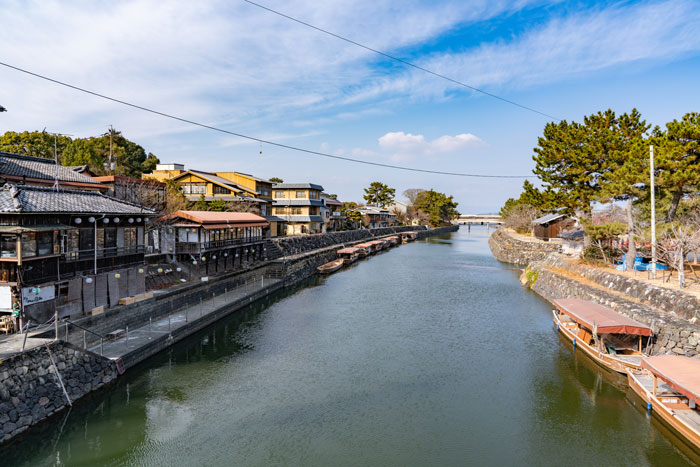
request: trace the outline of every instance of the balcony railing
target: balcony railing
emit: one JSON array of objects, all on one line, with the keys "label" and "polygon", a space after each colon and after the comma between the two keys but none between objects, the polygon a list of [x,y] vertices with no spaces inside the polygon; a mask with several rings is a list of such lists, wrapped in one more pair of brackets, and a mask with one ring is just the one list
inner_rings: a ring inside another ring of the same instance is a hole
[{"label": "balcony railing", "polygon": [[176,254],[196,254],[211,250],[237,246],[241,246],[253,243],[259,243],[265,239],[261,236],[254,236],[256,237],[241,238],[222,240],[199,243],[200,242],[176,242]]},{"label": "balcony railing", "polygon": [[60,256],[67,262],[94,259],[96,254],[98,259],[103,258],[118,257],[123,256],[144,254],[146,251],[146,247],[142,245],[138,246],[118,247],[105,248],[94,250],[95,249],[83,250],[76,250],[64,253]]}]

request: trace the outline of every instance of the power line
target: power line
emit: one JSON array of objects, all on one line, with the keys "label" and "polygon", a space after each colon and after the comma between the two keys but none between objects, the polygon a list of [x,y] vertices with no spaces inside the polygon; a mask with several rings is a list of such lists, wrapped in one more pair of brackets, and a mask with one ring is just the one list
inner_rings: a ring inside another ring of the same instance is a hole
[{"label": "power line", "polygon": [[292,146],[263,139],[223,129],[166,113],[135,104],[67,83],[24,69],[2,62],[0,62],[2,66],[66,87],[104,99],[150,113],[199,127],[278,147],[291,150],[324,157],[369,165],[402,170],[416,172],[456,176],[482,178],[528,178],[532,176],[508,175],[491,175],[436,171],[432,170],[407,167],[368,161],[335,155]]},{"label": "power line", "polygon": [[245,2],[285,18],[321,32],[385,57],[399,62],[407,66],[411,67],[469,89],[504,102],[552,119],[556,121],[560,121],[560,119],[535,109],[475,87],[465,83],[433,71],[392,55],[357,42],[324,29],[298,19],[270,8],[254,2],[250,0],[244,0]]}]

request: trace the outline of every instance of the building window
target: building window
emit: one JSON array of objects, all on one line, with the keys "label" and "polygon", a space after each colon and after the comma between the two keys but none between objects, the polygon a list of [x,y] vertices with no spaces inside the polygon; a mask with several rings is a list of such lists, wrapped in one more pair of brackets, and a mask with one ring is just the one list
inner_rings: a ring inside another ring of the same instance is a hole
[{"label": "building window", "polygon": [[319,193],[314,191],[309,191],[309,198],[312,199],[319,199]]},{"label": "building window", "polygon": [[0,235],[0,256],[5,257],[17,257],[17,237],[14,235]]},{"label": "building window", "polygon": [[54,234],[52,230],[48,232],[43,232],[37,233],[37,250],[39,256],[50,255],[54,253],[53,242],[54,244]]},{"label": "building window", "polygon": [[261,205],[260,208],[260,212],[262,216],[267,216],[267,206],[265,205]]},{"label": "building window", "polygon": [[285,191],[275,191],[275,196],[273,197],[280,199],[284,199],[285,197]]},{"label": "building window", "polygon": [[296,198],[306,198],[306,194],[305,191],[296,191]]},{"label": "building window", "polygon": [[37,250],[36,233],[34,232],[22,233],[22,257],[33,257],[37,255]]},{"label": "building window", "polygon": [[137,228],[124,228],[124,248],[127,250],[132,250],[136,248],[137,244]]},{"label": "building window", "polygon": [[206,194],[206,183],[193,183],[191,184],[183,184],[182,189],[184,194]]},{"label": "building window", "polygon": [[214,188],[214,194],[230,194],[231,192],[231,190],[225,188],[217,185],[215,185]]}]

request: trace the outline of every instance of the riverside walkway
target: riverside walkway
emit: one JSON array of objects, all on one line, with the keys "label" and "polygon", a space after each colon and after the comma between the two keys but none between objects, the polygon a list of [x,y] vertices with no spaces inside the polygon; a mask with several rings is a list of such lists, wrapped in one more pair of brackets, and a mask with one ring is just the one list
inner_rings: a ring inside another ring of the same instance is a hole
[{"label": "riverside walkway", "polygon": [[189,332],[177,333],[191,327],[203,327],[218,319],[223,315],[227,314],[226,309],[232,306],[244,306],[253,301],[256,294],[265,290],[277,288],[281,283],[280,279],[265,278],[247,283],[218,296],[214,295],[206,300],[201,300],[199,304],[178,309],[165,316],[161,316],[140,327],[124,329],[124,333],[114,340],[106,341],[88,347],[88,350],[112,359],[124,358],[150,346],[156,341],[165,339],[166,343],[157,347],[168,347],[174,341],[173,334],[180,334],[184,337],[194,331],[190,328]]}]

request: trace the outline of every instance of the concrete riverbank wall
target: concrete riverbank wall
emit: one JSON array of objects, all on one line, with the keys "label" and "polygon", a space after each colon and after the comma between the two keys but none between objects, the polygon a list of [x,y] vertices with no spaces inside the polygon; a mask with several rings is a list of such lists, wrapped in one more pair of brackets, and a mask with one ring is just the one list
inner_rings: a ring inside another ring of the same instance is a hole
[{"label": "concrete riverbank wall", "polygon": [[[98,315],[86,317],[74,322],[80,326],[103,336],[116,329],[133,328],[149,323],[149,319],[162,318],[187,305],[196,310],[200,300],[211,300],[213,296],[220,297],[216,309],[199,316],[193,311],[191,320],[166,333],[156,334],[143,345],[138,345],[121,356],[124,369],[128,369],[242,308],[286,287],[293,286],[314,274],[318,266],[334,259],[339,248],[356,243],[402,231],[419,231],[420,238],[456,231],[458,226],[427,230],[423,227],[377,229],[329,234],[284,240],[280,249],[284,251],[302,251],[297,254],[284,256],[266,264],[260,264],[242,271],[212,278],[208,282],[187,284],[156,294],[153,298],[135,304],[116,307]],[[6,442],[65,408],[68,403],[53,368],[46,346],[40,346],[12,357],[0,363],[0,442]],[[89,347],[100,343],[98,338],[76,326],[69,326],[67,335],[63,327],[59,328],[59,340],[48,345],[71,401],[75,401],[115,380],[117,376],[117,365],[115,361],[82,348],[84,338]],[[261,285],[251,292],[232,301],[225,299],[225,293],[251,281]],[[54,330],[45,332],[43,337],[54,338]]]},{"label": "concrete riverbank wall", "polygon": [[111,360],[81,349],[71,344],[58,341],[15,356],[0,363],[0,441],[5,442],[56,413],[66,408],[69,404],[61,384],[63,384],[70,400],[74,401],[112,382],[117,376],[116,363]]},{"label": "concrete riverbank wall", "polygon": [[527,267],[520,278],[523,284],[550,302],[562,298],[579,298],[594,301],[648,325],[654,330],[655,340],[650,350],[653,355],[670,353],[700,358],[700,300],[691,294],[658,286],[578,262],[559,253],[544,253],[545,248],[538,252],[535,248],[519,251],[522,242],[515,241],[504,229],[492,234],[489,244],[498,260]]}]

